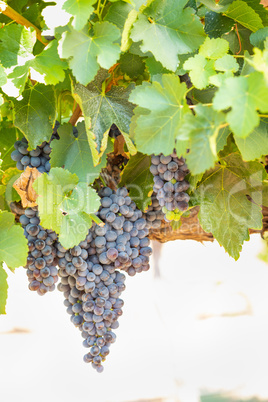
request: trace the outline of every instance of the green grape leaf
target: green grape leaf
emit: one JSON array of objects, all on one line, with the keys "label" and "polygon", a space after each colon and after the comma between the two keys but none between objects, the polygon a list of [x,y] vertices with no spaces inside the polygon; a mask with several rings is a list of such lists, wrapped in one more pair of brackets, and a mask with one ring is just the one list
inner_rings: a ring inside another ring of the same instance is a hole
[{"label": "green grape leaf", "polygon": [[0,59],[2,64],[6,69],[15,65],[24,65],[26,61],[32,58],[32,52],[36,39],[36,33],[31,28],[27,29],[21,25],[13,24],[2,27],[0,31]]},{"label": "green grape leaf", "polygon": [[216,71],[230,72],[236,73],[239,69],[239,66],[237,62],[234,57],[228,54],[227,54],[215,61],[214,67]]},{"label": "green grape leaf", "polygon": [[134,105],[129,102],[129,93],[134,86],[130,85],[126,88],[117,86],[113,86],[106,94],[102,87],[104,82],[108,75],[106,70],[101,69],[98,74],[95,80],[86,87],[80,84],[75,85],[73,92],[74,97],[81,107],[85,121],[88,139],[92,154],[94,166],[98,163],[100,157],[107,144],[108,131],[113,123],[118,127],[124,137],[127,146],[131,154],[135,154],[136,150],[128,134],[129,132],[130,120],[133,114]]},{"label": "green grape leaf", "polygon": [[60,243],[67,249],[79,244],[80,241],[84,240],[92,223],[91,215],[97,211],[100,205],[99,198],[95,190],[86,184],[88,183],[80,182],[76,174],[72,174],[66,170],[59,168],[51,168],[49,175],[45,173],[34,182],[33,187],[39,196],[37,200],[39,213],[42,226],[54,230],[59,236]]},{"label": "green grape leaf", "polygon": [[126,186],[129,191],[129,195],[136,204],[139,209],[144,210],[151,203],[150,194],[152,192],[153,184],[153,176],[150,171],[151,160],[150,156],[138,152],[137,154],[131,157],[127,165],[123,171],[121,175],[121,180],[119,184],[120,187]]},{"label": "green grape leaf", "polygon": [[[228,57],[227,53],[229,49],[229,44],[226,40],[218,38],[214,39],[206,38],[205,42],[201,46],[199,50],[199,54],[186,60],[183,66],[184,69],[189,71],[189,74],[192,82],[197,89],[204,89],[209,85],[211,76],[213,76],[215,80],[216,68],[216,62],[218,66],[223,69],[219,71],[225,71],[224,69],[228,68],[230,64],[232,68],[230,71],[234,68],[233,65]],[[230,57],[232,60],[233,58],[231,55]],[[237,63],[237,68],[239,68]],[[232,62],[236,63],[236,61]]]},{"label": "green grape leaf", "polygon": [[227,121],[230,125],[230,127],[236,136],[244,138],[250,134],[253,130],[253,129],[259,125],[260,118],[257,112],[258,109],[265,114],[268,110],[268,93],[264,78],[261,73],[255,72],[246,77],[243,76],[227,78],[225,81],[225,85],[221,86],[217,92],[213,100],[213,105],[214,109],[219,111],[232,107],[231,111],[227,113]]},{"label": "green grape leaf", "polygon": [[68,64],[64,61],[61,60],[58,54],[57,47],[57,41],[53,40],[44,50],[35,57],[31,64],[31,71],[34,70],[42,75],[44,79],[46,85],[55,85],[59,82],[64,81],[65,77],[65,72],[64,70],[68,68]]},{"label": "green grape leaf", "polygon": [[15,87],[19,89],[18,95],[19,94],[20,96],[23,92],[25,88],[26,82],[27,82],[30,69],[31,65],[31,61],[26,61],[24,65],[20,66],[16,66],[12,72],[8,75],[8,78],[11,79]]},{"label": "green grape leaf", "polygon": [[[106,155],[103,156],[100,164],[95,167],[94,168],[92,156],[88,141],[84,122],[80,122],[77,126],[78,131],[77,138],[73,136],[73,127],[69,124],[65,124],[59,127],[58,131],[60,138],[58,141],[53,141],[51,145],[52,149],[51,158],[51,167],[63,167],[72,173],[75,173],[79,178],[79,180],[90,184],[99,176],[101,169],[105,167],[106,163]],[[109,146],[105,153],[112,151],[112,146]]]},{"label": "green grape leaf", "polygon": [[182,121],[182,116],[190,110],[185,103],[185,97],[187,90],[186,83],[180,83],[179,77],[172,74],[164,74],[162,77],[162,84],[156,81],[152,83],[143,82],[143,84],[135,88],[130,95],[129,100],[141,107],[149,111],[138,116],[136,115],[134,121],[130,124],[135,124],[134,133],[135,142],[138,150],[145,154],[158,154],[162,153],[166,155],[171,154],[175,146],[175,138]]},{"label": "green grape leaf", "polygon": [[7,275],[7,274],[3,267],[3,263],[1,261],[0,263],[0,314],[6,314],[6,303],[8,290]]},{"label": "green grape leaf", "polygon": [[0,211],[0,261],[4,261],[8,267],[12,270],[21,266],[25,266],[28,253],[27,240],[24,236],[22,227],[15,224],[15,218],[13,214],[9,212],[5,211]]},{"label": "green grape leaf", "polygon": [[261,19],[259,15],[247,4],[247,2],[241,0],[237,0],[233,2],[229,6],[228,10],[226,10],[224,14],[238,23],[250,30],[254,32],[256,32],[258,29],[263,28],[263,24]]},{"label": "green grape leaf", "polygon": [[267,41],[267,48],[262,51],[260,49],[256,48],[252,49],[254,50],[254,54],[252,58],[253,59],[246,59],[248,63],[252,65],[256,71],[263,73],[267,85],[268,87],[268,39]]},{"label": "green grape leaf", "polygon": [[195,109],[196,115],[188,114],[184,117],[184,121],[178,132],[177,139],[189,139],[189,145],[190,151],[187,155],[187,164],[192,174],[197,175],[205,171],[214,166],[214,165],[217,160],[217,144],[216,142],[220,126],[225,120],[225,114],[215,112],[212,108],[201,105],[197,105]]},{"label": "green grape leaf", "polygon": [[254,33],[253,32],[250,36],[250,43],[254,46],[260,48],[262,51],[264,48],[264,43],[268,36],[268,26],[265,27],[261,29],[260,29]]},{"label": "green grape leaf", "polygon": [[64,69],[68,69],[68,64],[64,61],[60,60],[57,50],[57,41],[54,40],[40,53],[33,59],[28,61],[22,66],[18,66],[14,68],[13,72],[8,75],[8,78],[12,78],[13,83],[19,90],[20,95],[23,91],[28,78],[29,73],[31,72],[31,78],[38,82],[42,82],[48,85],[54,85],[64,80],[65,78],[65,73]]},{"label": "green grape leaf", "polygon": [[95,23],[93,30],[90,31],[91,35],[88,34],[86,29],[79,31],[72,29],[64,33],[60,42],[60,51],[61,57],[69,59],[69,65],[72,70],[75,77],[81,84],[86,85],[92,81],[96,75],[100,66],[108,70],[118,60],[120,53],[120,48],[118,43],[114,43],[120,36],[120,32],[118,28],[107,21]]},{"label": "green grape leaf", "polygon": [[215,2],[217,1],[211,0],[202,0],[201,3],[203,4],[209,9],[215,12],[219,13],[223,12],[228,9],[229,3],[230,3],[234,0],[222,0]]},{"label": "green grape leaf", "polygon": [[220,37],[224,34],[230,32],[234,24],[233,20],[218,13],[211,11],[206,13],[205,18],[205,31],[209,36],[211,38],[216,38]]},{"label": "green grape leaf", "polygon": [[143,74],[145,70],[145,64],[144,60],[140,56],[129,53],[126,53],[121,56],[119,61],[121,70],[122,72],[127,74],[130,78],[134,78],[138,76]]},{"label": "green grape leaf", "polygon": [[171,73],[171,71],[164,68],[162,64],[159,62],[153,57],[148,57],[145,62],[149,72],[151,76],[151,80],[154,80],[154,77],[159,74],[167,74]]},{"label": "green grape leaf", "polygon": [[200,46],[199,53],[200,54],[206,58],[215,60],[220,58],[222,57],[228,52],[229,48],[229,42],[224,39],[219,39],[221,38],[214,39],[206,38],[205,42]]},{"label": "green grape leaf", "polygon": [[217,153],[224,149],[225,145],[227,144],[227,140],[231,132],[228,126],[227,126],[220,129],[216,140],[216,147]]},{"label": "green grape leaf", "polygon": [[138,12],[134,9],[130,11],[126,20],[124,26],[122,33],[121,46],[121,51],[124,52],[128,51],[131,46],[132,42],[132,41],[130,38],[130,33],[134,23],[136,20],[138,16]]},{"label": "green grape leaf", "polygon": [[198,54],[193,57],[189,58],[183,65],[184,69],[189,71],[189,75],[194,86],[199,89],[203,89],[207,87],[209,84],[209,78],[213,75],[215,74],[214,64],[214,60],[207,60],[203,55],[199,54]]},{"label": "green grape leaf", "polygon": [[30,149],[34,149],[44,141],[49,142],[52,134],[52,131],[56,116],[56,102],[54,90],[52,86],[46,86],[42,84],[37,84],[26,89],[23,93],[23,100],[14,100],[14,106],[15,116],[14,125],[21,130],[27,139],[28,140]]},{"label": "green grape leaf", "polygon": [[259,16],[261,19],[264,26],[267,26],[268,24],[268,12],[267,8],[265,8],[264,4],[263,4],[258,0],[246,0],[247,5],[251,7]]},{"label": "green grape leaf", "polygon": [[[262,227],[262,212],[261,208],[263,187],[262,182],[266,176],[265,170],[259,162],[243,162],[239,153],[233,153],[221,159],[219,163],[212,169],[205,173],[201,182],[197,185],[197,189],[195,193],[197,204],[200,205],[199,220],[202,227],[206,232],[211,232],[218,242],[234,259],[238,259],[244,241],[249,239],[249,228],[260,230]],[[248,195],[252,198],[254,202],[249,202]]]},{"label": "green grape leaf", "polygon": [[78,30],[78,31],[82,29],[85,25],[86,24],[89,17],[94,10],[93,4],[98,0],[66,0],[63,5],[62,8],[64,10],[68,13],[75,17],[72,23],[74,29]]},{"label": "green grape leaf", "polygon": [[18,130],[9,123],[5,122],[2,121],[0,128],[0,141],[1,159],[3,160],[1,168],[3,170],[5,170],[11,167],[15,167],[16,166],[16,162],[11,159],[11,154],[14,150],[14,144],[18,138]]},{"label": "green grape leaf", "polygon": [[147,6],[139,16],[133,27],[130,38],[135,42],[142,41],[141,50],[145,53],[149,51],[152,52],[156,60],[162,63],[165,68],[175,72],[178,64],[178,55],[192,52],[198,48],[204,40],[205,35],[202,24],[191,8],[184,8],[188,0],[156,0]]},{"label": "green grape leaf", "polygon": [[125,2],[121,1],[117,1],[110,6],[107,13],[104,18],[104,20],[109,22],[117,26],[120,30],[121,31],[123,31],[124,25],[129,13],[130,13],[133,8],[130,4],[128,4]]},{"label": "green grape leaf", "polygon": [[245,161],[249,161],[261,158],[261,156],[268,154],[268,118],[262,118],[258,127],[255,128],[246,138],[242,138],[234,136],[235,141],[240,151],[242,156]]}]

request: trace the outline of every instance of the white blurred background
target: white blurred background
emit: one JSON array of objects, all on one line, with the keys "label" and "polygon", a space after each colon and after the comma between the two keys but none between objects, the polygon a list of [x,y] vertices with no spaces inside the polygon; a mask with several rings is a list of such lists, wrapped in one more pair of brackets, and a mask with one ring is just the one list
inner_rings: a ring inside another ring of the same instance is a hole
[{"label": "white blurred background", "polygon": [[[15,275],[9,273],[9,295],[6,316],[0,316],[0,400],[4,402],[22,401],[33,402],[71,402],[75,401],[92,402],[198,402],[247,401],[268,400],[268,266],[257,257],[263,246],[259,235],[252,235],[250,241],[245,243],[239,262],[232,260],[216,242],[203,245],[193,241],[176,241],[162,245],[161,256],[155,266],[152,259],[151,271],[127,278],[127,288],[121,297],[125,300],[124,313],[120,320],[120,327],[116,330],[117,340],[111,347],[111,352],[104,364],[104,372],[100,375],[82,360],[86,350],[82,345],[82,338],[79,331],[72,325],[63,305],[63,295],[57,291],[40,297],[33,292],[28,291],[26,274],[23,268],[17,269]],[[159,247],[159,243],[155,243],[153,247]]]}]

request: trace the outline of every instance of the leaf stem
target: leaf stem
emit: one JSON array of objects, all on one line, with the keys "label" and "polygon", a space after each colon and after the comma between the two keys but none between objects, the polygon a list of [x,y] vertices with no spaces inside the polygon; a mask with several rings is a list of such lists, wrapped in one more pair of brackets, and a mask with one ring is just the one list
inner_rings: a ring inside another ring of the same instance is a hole
[{"label": "leaf stem", "polygon": [[43,38],[42,39],[41,31],[33,24],[9,6],[3,1],[0,1],[0,12],[10,18],[14,21],[26,27],[26,28],[33,27],[36,32],[36,36],[39,41],[44,45],[46,46],[49,42],[45,42]]}]

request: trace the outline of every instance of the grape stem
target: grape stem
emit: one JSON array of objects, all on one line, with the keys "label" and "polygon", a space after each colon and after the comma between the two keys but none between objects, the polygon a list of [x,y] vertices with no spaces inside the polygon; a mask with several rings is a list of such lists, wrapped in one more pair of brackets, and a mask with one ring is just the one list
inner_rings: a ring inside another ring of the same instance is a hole
[{"label": "grape stem", "polygon": [[82,114],[82,112],[80,107],[77,103],[77,105],[70,119],[69,118],[69,123],[73,125],[74,127],[76,123],[79,118]]},{"label": "grape stem", "polygon": [[49,43],[42,38],[41,32],[37,27],[17,12],[3,1],[0,1],[0,12],[10,18],[14,21],[26,27],[26,28],[33,27],[36,32],[36,36],[39,41],[45,46]]}]

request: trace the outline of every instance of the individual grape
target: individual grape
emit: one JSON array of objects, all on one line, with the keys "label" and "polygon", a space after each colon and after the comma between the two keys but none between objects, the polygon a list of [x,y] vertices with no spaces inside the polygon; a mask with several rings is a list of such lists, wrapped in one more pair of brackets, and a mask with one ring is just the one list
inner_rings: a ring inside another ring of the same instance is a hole
[{"label": "individual grape", "polygon": [[15,149],[17,150],[15,150],[11,153],[11,157],[13,161],[19,162],[23,157],[23,154],[20,153],[19,150]]},{"label": "individual grape", "polygon": [[29,156],[26,155],[22,157],[20,161],[23,166],[26,166],[30,164],[30,160],[31,160]]}]

